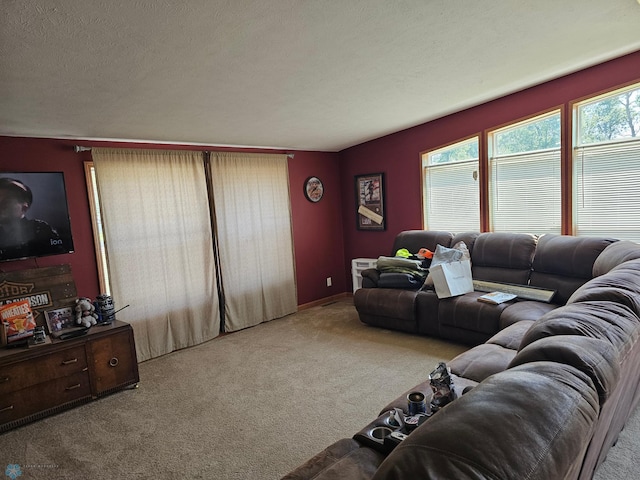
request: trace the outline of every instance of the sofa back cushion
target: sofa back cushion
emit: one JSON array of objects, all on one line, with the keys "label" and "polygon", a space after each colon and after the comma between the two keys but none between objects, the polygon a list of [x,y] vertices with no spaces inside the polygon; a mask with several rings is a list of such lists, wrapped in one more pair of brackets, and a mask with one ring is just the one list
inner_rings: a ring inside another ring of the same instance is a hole
[{"label": "sofa back cushion", "polygon": [[426,248],[434,252],[438,243],[445,247],[450,247],[454,236],[452,232],[439,231],[417,230],[407,230],[400,233],[396,236],[390,256],[394,256],[398,249],[406,248],[410,253],[415,254],[422,248]]},{"label": "sofa back cushion", "polygon": [[617,384],[620,374],[620,362],[615,349],[608,341],[597,338],[574,335],[559,335],[540,339],[528,345],[518,352],[510,363],[508,368],[529,363],[548,361],[569,365],[588,375],[599,394],[600,405],[604,404]]},{"label": "sofa back cushion", "polygon": [[597,258],[593,265],[592,276],[595,277],[608,273],[610,270],[626,261],[640,258],[640,245],[635,242],[624,240],[622,241],[614,242],[605,248]]},{"label": "sofa back cushion", "polygon": [[579,287],[592,278],[592,272],[595,261],[605,248],[616,241],[610,238],[582,237],[562,235],[546,234],[539,238],[533,262],[530,285],[557,291],[552,300],[555,304],[564,305],[573,292]]},{"label": "sofa back cushion", "polygon": [[596,300],[569,304],[556,309],[546,314],[532,325],[522,337],[518,349],[520,350],[540,339],[553,336],[564,335],[578,335],[606,340],[610,342],[616,350],[622,363],[640,336],[640,320],[631,309],[622,304],[604,300]]},{"label": "sofa back cushion", "polygon": [[464,242],[470,254],[472,255],[473,250],[475,243],[476,239],[482,234],[479,232],[465,232],[463,233],[459,233],[455,235],[451,241],[451,246],[453,246],[460,242]]},{"label": "sofa back cushion", "polygon": [[514,368],[493,375],[445,407],[409,435],[382,463],[372,480],[483,478],[543,480],[563,478],[577,478],[586,449],[593,434],[598,414],[598,398],[592,383],[585,374],[570,366],[552,362],[539,362]]},{"label": "sofa back cushion", "polygon": [[528,282],[533,258],[536,247],[537,239],[534,235],[514,233],[493,233],[487,232],[479,235],[475,241],[471,255],[473,279],[480,280],[526,285]]},{"label": "sofa back cushion", "polygon": [[624,305],[630,308],[634,313],[640,317],[640,259],[630,260],[619,265],[607,273],[594,278],[577,289],[567,301],[568,304],[593,300],[603,300],[616,302]]}]

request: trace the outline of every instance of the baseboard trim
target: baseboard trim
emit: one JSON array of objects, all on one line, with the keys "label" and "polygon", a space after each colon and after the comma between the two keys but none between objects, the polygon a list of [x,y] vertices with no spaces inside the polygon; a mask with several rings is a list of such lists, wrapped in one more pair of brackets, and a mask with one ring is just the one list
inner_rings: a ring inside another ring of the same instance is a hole
[{"label": "baseboard trim", "polygon": [[346,298],[353,297],[351,293],[345,292],[338,294],[307,303],[298,305],[298,311],[299,311],[323,305]]}]

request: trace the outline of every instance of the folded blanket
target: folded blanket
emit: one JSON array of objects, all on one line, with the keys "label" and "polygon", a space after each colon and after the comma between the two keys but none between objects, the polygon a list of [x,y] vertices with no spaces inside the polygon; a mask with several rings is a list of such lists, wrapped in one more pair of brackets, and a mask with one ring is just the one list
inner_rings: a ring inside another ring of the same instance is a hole
[{"label": "folded blanket", "polygon": [[[428,273],[428,269],[422,268],[422,262],[419,260],[413,260],[400,257],[386,257],[380,256],[375,267],[380,273],[381,277],[386,274],[399,274],[404,276],[402,278],[412,277],[410,281],[402,280],[399,277],[387,280],[393,284],[388,288],[418,288],[424,281]],[[380,280],[378,286],[383,287],[386,285],[380,285]],[[418,285],[415,287],[413,281]],[[383,279],[383,284],[386,282]]]},{"label": "folded blanket", "polygon": [[412,289],[418,289],[423,284],[423,280],[415,278],[413,275],[404,273],[381,273],[378,282],[378,288],[389,288]]},{"label": "folded blanket", "polygon": [[419,260],[413,260],[401,257],[393,257],[379,256],[376,265],[377,270],[383,271],[390,268],[398,268],[419,271],[423,270],[421,266],[422,262]]}]

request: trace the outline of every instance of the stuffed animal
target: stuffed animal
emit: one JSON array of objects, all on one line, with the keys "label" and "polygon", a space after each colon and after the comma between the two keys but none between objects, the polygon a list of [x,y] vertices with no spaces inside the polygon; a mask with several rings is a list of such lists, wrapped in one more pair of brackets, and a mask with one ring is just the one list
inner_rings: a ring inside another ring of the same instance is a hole
[{"label": "stuffed animal", "polygon": [[89,298],[81,297],[76,300],[75,313],[76,320],[76,324],[83,325],[88,328],[97,323],[98,316],[95,312],[95,307]]}]

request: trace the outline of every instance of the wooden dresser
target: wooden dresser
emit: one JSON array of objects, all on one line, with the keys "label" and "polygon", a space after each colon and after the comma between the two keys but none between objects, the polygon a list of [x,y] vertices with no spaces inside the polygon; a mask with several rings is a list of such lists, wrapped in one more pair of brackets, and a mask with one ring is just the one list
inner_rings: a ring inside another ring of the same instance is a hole
[{"label": "wooden dresser", "polygon": [[12,349],[0,348],[0,433],[24,424],[92,400],[130,386],[137,386],[139,378],[133,331],[130,325],[116,320],[111,325],[97,325],[90,328],[87,334],[76,338],[65,340],[52,339],[50,344]]}]

